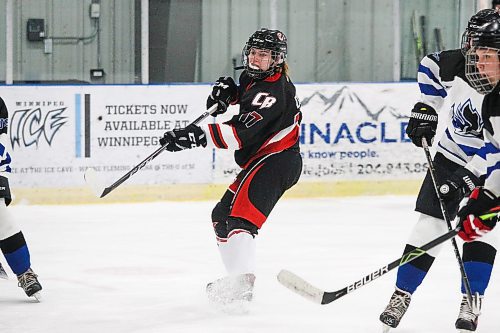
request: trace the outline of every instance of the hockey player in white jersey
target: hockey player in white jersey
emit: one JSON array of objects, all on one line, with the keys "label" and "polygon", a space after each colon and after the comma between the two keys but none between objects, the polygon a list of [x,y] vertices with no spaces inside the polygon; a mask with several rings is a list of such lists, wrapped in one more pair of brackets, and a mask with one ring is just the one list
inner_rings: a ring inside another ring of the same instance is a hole
[{"label": "hockey player in white jersey", "polygon": [[[500,19],[481,26],[474,34],[471,39],[472,48],[466,53],[466,76],[473,87],[479,92],[486,95],[482,106],[482,113],[484,124],[484,144],[479,153],[485,158],[486,162],[484,174],[486,178],[484,186],[476,188],[468,198],[462,202],[458,215],[462,220],[462,225],[459,236],[466,241],[471,241],[484,235],[493,229],[498,221],[500,213],[500,83]],[[486,214],[490,217],[482,219],[478,217]]]},{"label": "hockey player in white jersey", "polygon": [[[8,147],[8,113],[7,108],[2,98],[0,98],[0,248],[11,270],[17,275],[19,287],[23,289],[27,296],[34,297],[39,300],[42,287],[38,280],[36,275],[31,268],[30,255],[26,241],[22,232],[16,224],[14,218],[7,208],[12,199],[9,184],[9,180],[11,157]],[[7,277],[5,272],[0,266],[0,277]]]},{"label": "hockey player in white jersey", "polygon": [[500,194],[500,83],[500,21],[496,20],[486,25],[482,26],[473,36],[472,41],[472,48],[467,52],[466,59],[466,75],[472,86],[481,93],[487,94],[483,102],[482,111],[484,126],[483,134],[484,136],[484,145],[480,152],[486,161],[486,178],[484,187],[492,192],[498,197]]},{"label": "hockey player in white jersey", "polygon": [[[418,82],[421,93],[420,101],[413,108],[406,132],[416,146],[422,147],[422,137],[431,143],[437,130],[438,116],[436,111],[441,109],[446,98],[450,100],[451,110],[441,110],[441,121],[447,121],[447,126],[436,147],[437,152],[434,161],[440,191],[449,215],[453,218],[457,213],[459,201],[483,182],[484,159],[479,155],[479,151],[484,144],[481,108],[484,96],[472,87],[465,74],[465,52],[469,49],[471,34],[484,24],[499,19],[499,14],[493,10],[485,9],[472,16],[463,35],[462,49],[450,50],[428,55],[422,59],[418,71]],[[387,306],[380,316],[385,331],[397,327],[408,308],[412,296],[424,279],[440,250],[440,245],[410,263],[399,267],[397,277],[395,290]],[[428,172],[421,187],[416,203],[416,210],[420,215],[403,252],[405,253],[448,231],[430,174]],[[473,299],[477,304],[482,299],[489,282],[496,254],[492,234],[480,240],[463,244],[463,259],[465,271],[469,280]],[[455,327],[463,332],[476,331],[478,312],[473,313],[468,304],[467,299],[464,295]],[[462,295],[466,287],[462,284]]]}]

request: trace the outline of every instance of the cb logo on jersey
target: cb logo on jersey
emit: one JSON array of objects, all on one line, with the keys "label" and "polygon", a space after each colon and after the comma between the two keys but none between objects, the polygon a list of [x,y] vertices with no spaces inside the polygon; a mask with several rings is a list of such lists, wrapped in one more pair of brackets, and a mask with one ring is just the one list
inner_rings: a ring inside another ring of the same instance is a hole
[{"label": "cb logo on jersey", "polygon": [[276,100],[277,99],[269,94],[270,93],[264,92],[259,92],[254,98],[251,104],[255,106],[259,106],[259,109],[269,108],[273,105],[275,104]]}]

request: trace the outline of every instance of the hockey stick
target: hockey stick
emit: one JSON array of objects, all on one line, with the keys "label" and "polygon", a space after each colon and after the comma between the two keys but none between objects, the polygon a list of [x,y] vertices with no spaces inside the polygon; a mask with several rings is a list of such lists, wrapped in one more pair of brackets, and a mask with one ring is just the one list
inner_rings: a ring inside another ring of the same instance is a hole
[{"label": "hockey stick", "polygon": [[[429,167],[428,169],[431,176],[434,187],[440,206],[443,216],[449,230],[451,231],[452,227],[449,215],[446,208],[445,204],[438,187],[435,168],[432,159],[427,141],[425,137],[422,137],[422,146],[424,150]],[[458,246],[455,239],[453,237],[452,242],[453,248],[460,270],[462,279],[466,293],[469,304],[472,307],[473,302],[471,289],[470,285],[465,269],[464,264],[459,251]]]},{"label": "hockey stick", "polygon": [[420,18],[421,39],[422,43],[422,59],[427,53],[427,34],[426,19],[425,15],[421,15]]},{"label": "hockey stick", "polygon": [[435,28],[434,31],[436,47],[436,51],[440,52],[444,50],[444,47],[442,37],[442,33],[440,28]]},{"label": "hockey stick", "polygon": [[[155,151],[145,159],[112,184],[106,187],[103,183],[99,178],[95,169],[91,168],[87,168],[84,175],[85,180],[91,188],[98,198],[102,198],[118,187],[147,164],[159,155],[165,150],[167,145],[164,145]],[[211,107],[196,119],[188,125],[196,125],[202,121],[210,115],[212,115],[217,109],[218,104],[215,104]]]},{"label": "hockey stick", "polygon": [[423,58],[422,53],[422,41],[417,24],[417,15],[415,11],[414,10],[411,20],[413,37],[415,49],[416,65],[417,69],[419,66],[420,62]]},{"label": "hockey stick", "polygon": [[369,274],[365,276],[361,279],[339,290],[330,292],[322,290],[314,286],[295,274],[287,270],[281,270],[277,277],[279,282],[285,287],[311,301],[318,304],[328,304],[358,289],[371,282],[392,270],[409,262],[416,259],[426,253],[427,251],[457,235],[460,229],[460,225],[455,228],[422,246],[404,254],[399,258]]}]

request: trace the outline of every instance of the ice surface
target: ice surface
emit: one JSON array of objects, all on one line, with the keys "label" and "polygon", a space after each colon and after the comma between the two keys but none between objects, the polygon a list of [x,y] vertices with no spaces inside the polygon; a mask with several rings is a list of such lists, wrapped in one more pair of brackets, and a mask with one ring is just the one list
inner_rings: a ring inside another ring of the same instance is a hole
[{"label": "ice surface", "polygon": [[[317,286],[331,291],[341,288],[399,257],[417,215],[413,212],[414,198],[385,196],[304,200],[284,200],[278,204],[258,236],[256,293],[250,313],[238,317],[221,313],[210,307],[204,292],[206,283],[224,275],[223,267],[220,261],[210,221],[210,215],[214,202],[165,202],[142,204],[58,206],[13,206],[9,208],[18,218],[31,249],[33,269],[38,273],[44,288],[42,303],[31,302],[24,294],[9,270],[10,280],[0,280],[0,333],[62,332],[66,333],[111,332],[212,332],[216,333],[235,332],[334,332],[371,333],[383,331],[378,318],[393,291],[395,271],[328,305],[316,305],[287,290],[276,281],[276,274],[283,268],[290,269]],[[454,325],[461,298],[459,291],[460,275],[451,245],[446,244],[428,276],[413,298],[411,307],[395,333],[438,333],[455,332]],[[478,332],[500,332],[500,321],[497,314],[500,307],[500,286],[496,267],[483,306]]]}]

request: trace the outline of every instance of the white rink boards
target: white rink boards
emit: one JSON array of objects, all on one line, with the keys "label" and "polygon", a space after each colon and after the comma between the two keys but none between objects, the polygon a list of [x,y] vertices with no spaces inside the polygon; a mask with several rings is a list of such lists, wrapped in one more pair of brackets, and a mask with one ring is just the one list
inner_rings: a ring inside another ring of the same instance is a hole
[{"label": "white rink boards", "polygon": [[[20,203],[82,203],[97,202],[84,187],[83,172],[88,167],[95,168],[107,184],[111,184],[157,149],[159,138],[165,131],[184,126],[199,116],[203,111],[210,86],[206,84],[193,85],[113,86],[3,86],[0,91],[9,110],[10,140],[13,158],[11,183]],[[334,83],[328,84],[297,84],[297,93],[302,105],[303,118],[300,130],[300,140],[304,163],[300,184],[290,195],[294,197],[311,197],[345,195],[394,194],[414,194],[426,170],[424,153],[413,146],[405,133],[409,112],[418,95],[418,86],[414,83]],[[195,149],[176,153],[163,153],[127,181],[122,187],[111,194],[107,202],[129,202],[163,200],[216,199],[233,179],[238,171],[230,151],[205,149]],[[233,115],[238,110],[233,106],[219,122]]]}]

